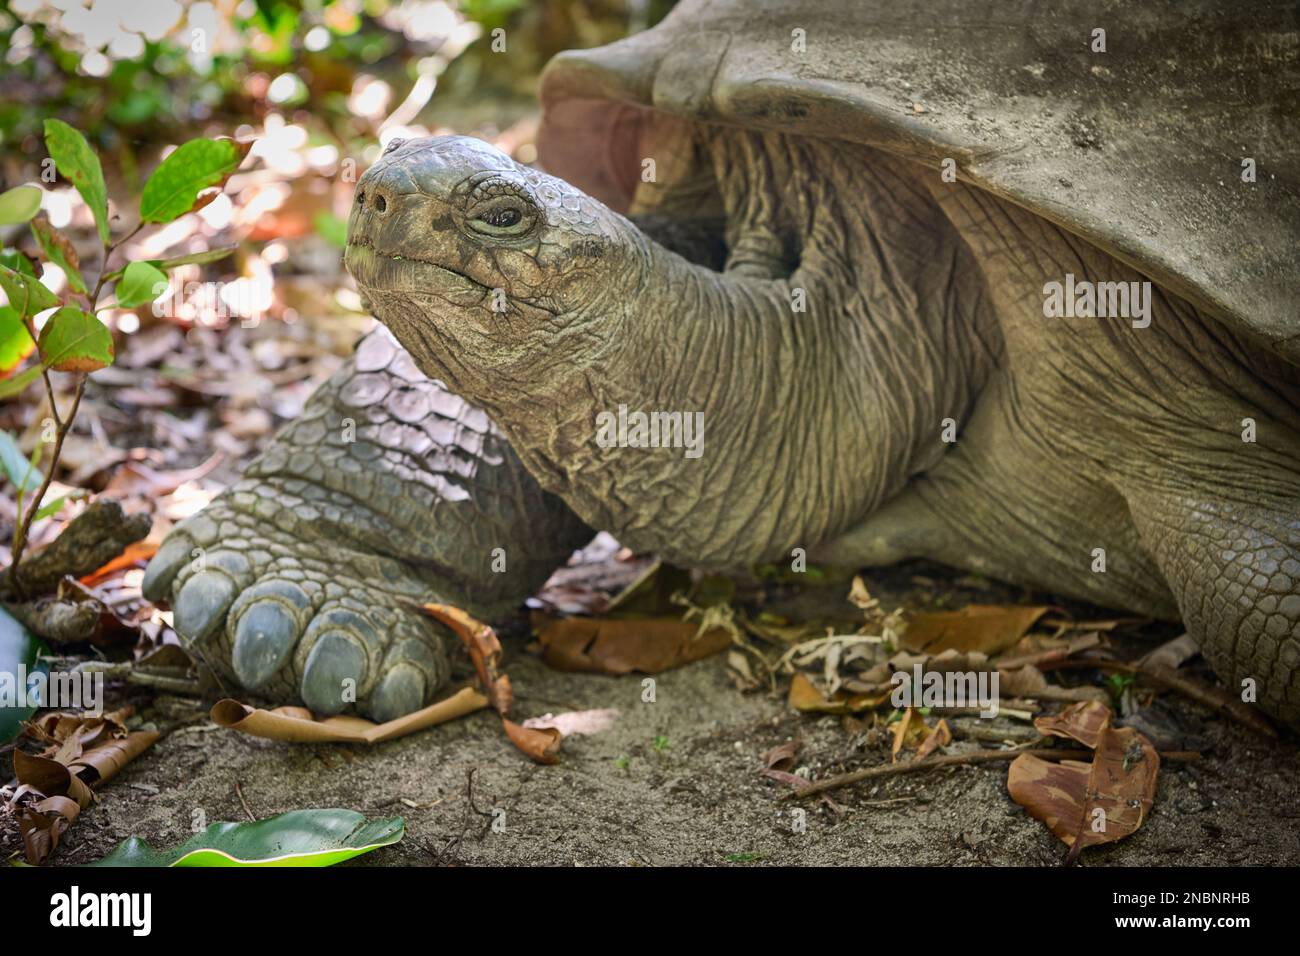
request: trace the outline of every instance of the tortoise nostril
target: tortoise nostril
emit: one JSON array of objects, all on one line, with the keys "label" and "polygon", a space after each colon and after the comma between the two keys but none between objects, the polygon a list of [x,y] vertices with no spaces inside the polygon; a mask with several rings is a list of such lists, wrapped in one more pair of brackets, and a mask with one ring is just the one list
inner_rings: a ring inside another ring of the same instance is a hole
[{"label": "tortoise nostril", "polygon": [[385,197],[381,194],[375,198],[375,206],[378,212],[382,213],[386,211],[387,203]]},{"label": "tortoise nostril", "polygon": [[356,197],[356,202],[358,206],[365,206],[365,194],[364,190],[359,190]]}]

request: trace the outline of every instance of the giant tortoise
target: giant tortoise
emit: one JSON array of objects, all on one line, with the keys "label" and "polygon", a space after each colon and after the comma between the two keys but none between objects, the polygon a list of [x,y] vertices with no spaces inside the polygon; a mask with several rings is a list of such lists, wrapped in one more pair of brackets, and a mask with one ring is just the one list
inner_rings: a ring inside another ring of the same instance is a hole
[{"label": "giant tortoise", "polygon": [[442,633],[414,607],[438,599],[490,618],[516,606],[597,529],[687,568],[734,569],[803,552],[832,563],[874,567],[916,556],[1128,612],[1184,622],[1222,678],[1285,721],[1300,724],[1300,123],[1295,4],[1157,0],[1138,5],[947,0],[684,0],[659,26],[603,48],[560,54],[541,78],[540,171],[474,139],[446,136],[391,142],[357,184],[345,263],[386,330],[373,332],[236,484],[172,533],[147,571],[146,594],[173,602],[177,631],[244,687],[328,714],[350,709],[383,720],[425,705],[448,676]]}]

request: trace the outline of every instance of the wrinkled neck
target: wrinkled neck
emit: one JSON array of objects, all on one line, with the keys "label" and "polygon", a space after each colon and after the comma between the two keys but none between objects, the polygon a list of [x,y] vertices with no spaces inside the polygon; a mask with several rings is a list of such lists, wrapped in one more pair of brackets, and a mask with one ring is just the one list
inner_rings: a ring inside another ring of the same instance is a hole
[{"label": "wrinkled neck", "polygon": [[[983,289],[970,257],[937,208],[914,208],[929,200],[920,193],[910,196],[906,218],[873,197],[845,171],[846,182],[816,185],[824,201],[807,212],[798,267],[788,277],[766,278],[700,267],[647,240],[634,291],[616,305],[619,320],[593,323],[622,330],[596,368],[572,383],[553,434],[522,435],[525,460],[544,483],[594,526],[611,532],[628,546],[695,567],[731,567],[788,556],[792,547],[810,548],[851,528],[943,454],[945,420],[963,423],[991,366],[994,347],[982,339],[989,322],[975,319]],[[637,430],[637,412],[669,424],[689,415],[703,427],[694,450]],[[596,441],[602,416],[617,429],[613,445]],[[822,177],[837,175],[833,163],[811,167]]]}]

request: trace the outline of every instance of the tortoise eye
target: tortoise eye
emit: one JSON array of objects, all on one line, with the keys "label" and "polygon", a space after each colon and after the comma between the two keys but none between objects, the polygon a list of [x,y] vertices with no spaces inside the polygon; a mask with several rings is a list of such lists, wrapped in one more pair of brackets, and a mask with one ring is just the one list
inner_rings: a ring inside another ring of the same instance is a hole
[{"label": "tortoise eye", "polygon": [[478,216],[479,220],[491,226],[498,228],[508,228],[516,225],[523,220],[523,212],[515,206],[487,210]]},{"label": "tortoise eye", "polygon": [[394,151],[402,146],[407,141],[402,138],[393,138],[384,148],[383,153],[386,154]]},{"label": "tortoise eye", "polygon": [[542,220],[541,211],[525,186],[509,180],[495,177],[475,185],[465,211],[465,225],[473,232],[490,238],[511,239],[526,236]]}]

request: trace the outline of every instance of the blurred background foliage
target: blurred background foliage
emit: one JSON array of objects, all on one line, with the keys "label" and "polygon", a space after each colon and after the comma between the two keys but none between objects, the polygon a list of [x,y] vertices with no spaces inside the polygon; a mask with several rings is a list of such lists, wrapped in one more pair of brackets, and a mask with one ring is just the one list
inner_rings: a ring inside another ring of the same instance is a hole
[{"label": "blurred background foliage", "polygon": [[[547,60],[561,49],[604,44],[659,20],[672,0],[308,0],[302,3],[269,0],[0,0],[0,71],[5,83],[0,109],[0,149],[7,156],[39,157],[42,119],[53,115],[76,125],[125,179],[128,190],[140,180],[139,147],[217,133],[251,136],[277,132],[280,150],[302,141],[319,148],[309,160],[323,166],[331,153],[367,159],[381,136],[451,130],[492,134],[506,129],[534,110],[535,77]],[[506,52],[492,51],[492,30],[505,30]]]}]

